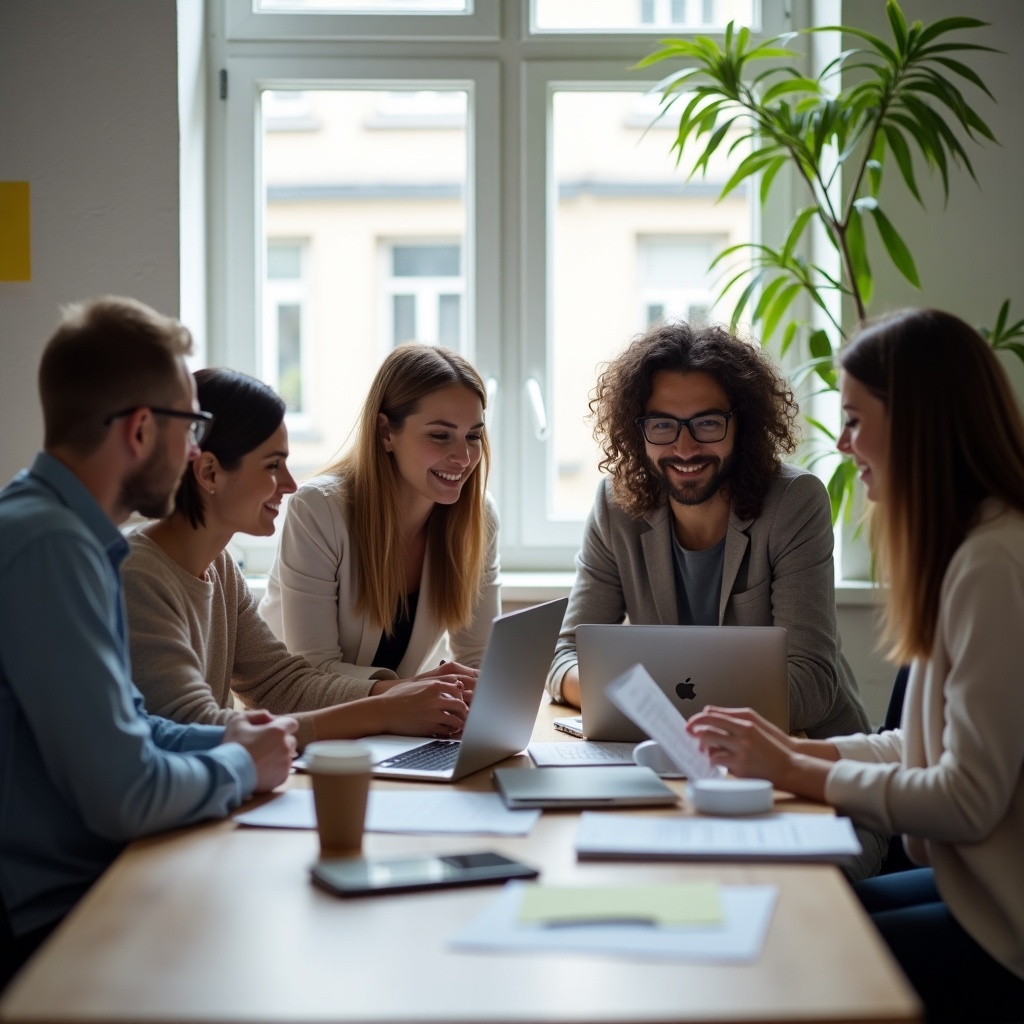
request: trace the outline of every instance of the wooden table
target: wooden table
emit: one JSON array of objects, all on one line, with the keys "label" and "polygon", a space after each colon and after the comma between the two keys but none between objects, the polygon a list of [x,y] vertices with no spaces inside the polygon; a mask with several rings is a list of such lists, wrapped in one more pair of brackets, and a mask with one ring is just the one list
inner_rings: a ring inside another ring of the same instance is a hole
[{"label": "wooden table", "polygon": [[[704,879],[778,885],[779,896],[761,958],[750,966],[639,962],[608,956],[468,953],[449,951],[446,939],[496,896],[490,887],[342,901],[311,886],[307,870],[318,852],[315,832],[239,828],[229,820],[181,830],[131,844],[0,1000],[0,1019],[11,1024],[92,1024],[96,1021],[207,1024],[264,1024],[268,1022],[493,1022],[497,1024],[556,1022],[784,1021],[903,1022],[919,1020],[920,1005],[836,868],[819,865],[577,863],[572,850],[577,814],[547,812],[527,838],[366,834],[365,853],[373,856],[494,849],[543,867],[543,881],[588,884]],[[534,739],[565,738],[549,726],[557,713],[544,702]],[[489,789],[489,769],[459,784],[466,789]]]}]

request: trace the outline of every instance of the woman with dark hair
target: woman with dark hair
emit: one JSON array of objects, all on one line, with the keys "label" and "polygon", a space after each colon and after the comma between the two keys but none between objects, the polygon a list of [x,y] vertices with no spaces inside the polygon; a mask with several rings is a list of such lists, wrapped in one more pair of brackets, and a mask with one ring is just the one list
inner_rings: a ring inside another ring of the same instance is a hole
[{"label": "woman with dark hair", "polygon": [[129,537],[132,551],[123,568],[133,674],[151,713],[186,722],[224,723],[236,714],[234,697],[244,706],[292,716],[299,720],[299,747],[317,738],[340,738],[383,733],[456,736],[467,713],[462,682],[452,672],[403,683],[387,672],[383,678],[360,678],[316,669],[277,640],[261,618],[242,573],[225,548],[236,531],[262,537],[273,534],[282,498],[297,488],[286,464],[288,449],[283,402],[269,387],[246,375],[224,369],[204,369],[195,374],[200,407],[214,415],[213,427],[202,440],[199,455],[189,466],[176,495],[174,511],[168,517],[143,526]]},{"label": "woman with dark hair", "polygon": [[500,613],[496,510],[485,494],[490,450],[484,423],[486,392],[478,372],[457,352],[411,342],[394,349],[381,364],[362,408],[353,449],[319,475],[303,484],[289,503],[279,550],[260,611],[277,636],[319,668],[360,677],[392,672],[406,678],[434,672],[442,660],[454,659],[446,667],[472,688],[494,617]]},{"label": "woman with dark hair", "polygon": [[904,311],[864,327],[841,356],[844,426],[837,446],[853,458],[872,505],[869,515],[873,551],[886,591],[885,639],[892,661],[911,664],[899,730],[814,741],[784,735],[750,711],[709,709],[693,717],[688,725],[714,760],[737,775],[766,777],[782,790],[825,801],[869,827],[903,834],[910,859],[923,867],[858,883],[857,893],[926,1004],[929,1021],[1019,1021],[1024,1019],[1024,734],[1024,703],[1019,694],[1024,638],[1024,421],[996,355],[975,330],[951,314],[926,309]]}]

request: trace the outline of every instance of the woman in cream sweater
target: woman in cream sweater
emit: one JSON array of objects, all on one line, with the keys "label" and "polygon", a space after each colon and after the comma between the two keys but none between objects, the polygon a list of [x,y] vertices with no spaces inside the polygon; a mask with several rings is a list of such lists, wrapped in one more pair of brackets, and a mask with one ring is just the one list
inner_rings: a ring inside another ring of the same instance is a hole
[{"label": "woman in cream sweater", "polygon": [[765,777],[784,790],[823,800],[870,828],[904,834],[907,853],[921,868],[857,883],[857,893],[927,1006],[929,1020],[1024,1020],[1024,700],[1021,695],[1024,642],[1024,423],[996,355],[975,331],[954,316],[933,310],[908,310],[864,327],[843,354],[841,390],[845,421],[838,448],[853,458],[873,506],[870,521],[875,558],[887,587],[886,640],[895,663],[912,662],[900,730],[817,741],[790,739],[749,711],[710,709],[691,718],[689,727],[713,758],[736,775]]},{"label": "woman in cream sweater", "polygon": [[133,551],[123,568],[133,674],[150,712],[184,722],[222,723],[233,715],[236,695],[243,706],[294,716],[299,722],[299,746],[313,739],[353,737],[377,733],[457,736],[468,709],[463,698],[473,687],[476,671],[454,665],[404,681],[387,668],[357,675],[314,668],[306,659],[290,653],[263,622],[241,571],[225,548],[236,532],[267,536],[273,534],[282,498],[297,488],[287,468],[288,445],[283,403],[269,386],[231,370],[209,369],[195,373],[200,406],[214,415],[213,428],[202,438],[200,454],[187,469],[171,515],[141,528],[128,538]]}]

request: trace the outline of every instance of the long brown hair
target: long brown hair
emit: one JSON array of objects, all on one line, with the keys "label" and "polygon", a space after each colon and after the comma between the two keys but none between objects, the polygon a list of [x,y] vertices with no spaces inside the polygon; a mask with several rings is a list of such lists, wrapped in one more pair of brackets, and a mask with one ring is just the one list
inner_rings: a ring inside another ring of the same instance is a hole
[{"label": "long brown hair", "polygon": [[735,469],[729,480],[729,494],[738,514],[745,519],[758,515],[783,453],[793,453],[797,443],[795,419],[799,410],[787,381],[777,371],[764,351],[713,325],[695,329],[683,322],[660,323],[632,342],[600,375],[589,404],[595,422],[594,436],[604,452],[598,468],[610,474],[616,499],[626,512],[637,519],[666,501],[662,479],[653,471],[637,419],[645,414],[655,372],[706,373],[720,385],[736,413]]},{"label": "long brown hair", "polygon": [[[386,357],[375,377],[361,411],[353,448],[323,472],[343,478],[343,497],[360,571],[356,610],[366,614],[390,636],[396,611],[406,609],[406,599],[398,472],[392,455],[385,451],[379,437],[378,414],[385,413],[393,430],[399,430],[427,395],[455,384],[473,392],[486,409],[486,389],[478,373],[464,357],[447,349],[413,342],[399,346]],[[450,632],[468,623],[480,588],[489,537],[484,505],[490,456],[487,433],[482,433],[482,458],[453,505],[436,504],[428,520],[427,549],[431,567],[431,591],[428,596],[436,619]]]},{"label": "long brown hair", "polygon": [[974,524],[980,503],[990,495],[1024,512],[1024,420],[1004,372],[991,348],[973,328],[952,314],[932,309],[907,309],[865,325],[841,355],[841,367],[885,404],[888,414],[888,468],[882,483],[883,500],[869,511],[872,542],[879,571],[888,584],[887,615],[883,641],[889,644],[889,656],[899,663],[930,656],[938,621],[941,584],[951,558]]}]

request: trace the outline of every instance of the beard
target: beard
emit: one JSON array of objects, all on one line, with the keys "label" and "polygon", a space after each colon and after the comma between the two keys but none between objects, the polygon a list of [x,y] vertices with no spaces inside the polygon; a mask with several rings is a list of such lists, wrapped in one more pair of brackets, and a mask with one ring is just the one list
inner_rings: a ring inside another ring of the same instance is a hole
[{"label": "beard", "polygon": [[182,476],[182,471],[176,471],[167,454],[165,445],[159,445],[147,460],[122,482],[119,503],[122,508],[139,513],[150,518],[163,518],[173,510],[175,495]]},{"label": "beard", "polygon": [[[678,504],[685,506],[698,506],[707,502],[719,492],[731,476],[735,465],[735,450],[722,459],[712,455],[685,460],[675,457],[666,457],[658,460],[652,468],[666,495]],[[709,478],[691,483],[684,481],[678,484],[672,481],[668,474],[668,466],[693,466],[709,464],[713,470]]]}]

